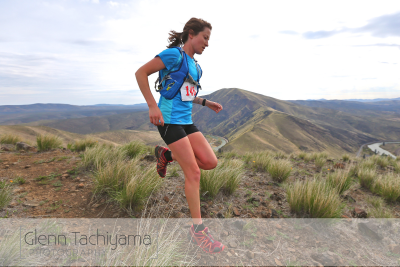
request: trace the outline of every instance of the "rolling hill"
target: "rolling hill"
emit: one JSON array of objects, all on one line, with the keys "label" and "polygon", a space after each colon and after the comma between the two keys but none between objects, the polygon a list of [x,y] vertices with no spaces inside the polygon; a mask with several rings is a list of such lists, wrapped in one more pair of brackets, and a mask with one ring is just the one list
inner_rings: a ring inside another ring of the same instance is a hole
[{"label": "rolling hill", "polygon": [[[193,121],[204,134],[209,134],[226,137],[230,142],[222,149],[239,152],[254,151],[264,149],[281,150],[287,153],[303,151],[326,151],[334,155],[355,152],[363,143],[381,140],[395,140],[400,139],[400,122],[395,104],[383,102],[363,103],[359,102],[341,101],[346,104],[329,101],[283,101],[259,94],[240,89],[234,88],[230,89],[222,89],[204,97],[222,104],[224,109],[218,114],[200,105],[193,105]],[[125,113],[102,116],[96,116],[58,120],[31,122],[25,126],[37,126],[41,125],[78,134],[93,134],[102,132],[122,130],[153,131],[157,135],[156,127],[149,123],[148,111],[136,110]]]}]

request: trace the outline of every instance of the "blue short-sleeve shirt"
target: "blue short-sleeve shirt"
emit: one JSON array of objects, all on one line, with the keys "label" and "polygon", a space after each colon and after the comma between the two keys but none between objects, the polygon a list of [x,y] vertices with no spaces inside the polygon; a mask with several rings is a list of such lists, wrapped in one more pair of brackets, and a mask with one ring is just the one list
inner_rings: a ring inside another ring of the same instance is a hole
[{"label": "blue short-sleeve shirt", "polygon": [[[165,123],[170,124],[179,124],[184,125],[193,124],[192,119],[192,101],[182,101],[180,90],[173,99],[167,99],[160,95],[160,99],[158,105],[162,113],[163,117]],[[167,74],[172,71],[178,70],[181,62],[182,58],[180,51],[176,48],[168,48],[157,55],[163,62],[166,68],[161,71],[161,79]],[[197,81],[199,74],[194,60],[188,56],[187,57],[189,68],[189,72],[193,79]]]}]

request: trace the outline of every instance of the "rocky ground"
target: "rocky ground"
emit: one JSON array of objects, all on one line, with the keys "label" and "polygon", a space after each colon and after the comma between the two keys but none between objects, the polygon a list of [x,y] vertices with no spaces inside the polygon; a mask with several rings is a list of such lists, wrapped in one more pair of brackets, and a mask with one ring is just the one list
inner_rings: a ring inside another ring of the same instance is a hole
[{"label": "rocky ground", "polygon": [[[178,168],[177,175],[171,176],[170,170],[161,189],[149,199],[147,209],[151,212],[129,211],[121,207],[105,195],[93,195],[93,173],[79,169],[80,158],[79,153],[72,152],[66,149],[59,149],[51,151],[39,153],[35,151],[0,151],[0,181],[13,185],[13,199],[9,205],[0,211],[0,218],[105,218],[156,217],[191,218],[184,192],[184,178],[177,162],[169,165],[168,169]],[[221,192],[213,200],[205,196],[201,196],[201,211],[204,218],[295,218],[304,216],[291,213],[284,190],[278,183],[274,182],[268,173],[258,172],[247,168],[244,174],[238,190],[233,195],[228,196]],[[343,201],[347,204],[342,217],[359,217],[366,216],[371,208],[365,199],[374,195],[355,182],[345,194]],[[316,174],[326,175],[330,171],[345,167],[350,163],[330,159],[321,173],[317,170],[312,162],[306,163],[299,159],[293,159],[293,174],[289,177],[289,181],[311,177]],[[393,204],[386,204],[396,218],[400,218],[400,206],[398,202]],[[151,154],[141,159],[147,164],[156,166],[155,157]],[[228,260],[237,257],[238,253],[232,246],[228,246]],[[247,255],[251,260],[254,255]],[[389,168],[380,172],[390,171]],[[299,257],[302,252],[298,251]],[[24,179],[25,183],[20,182]]]}]

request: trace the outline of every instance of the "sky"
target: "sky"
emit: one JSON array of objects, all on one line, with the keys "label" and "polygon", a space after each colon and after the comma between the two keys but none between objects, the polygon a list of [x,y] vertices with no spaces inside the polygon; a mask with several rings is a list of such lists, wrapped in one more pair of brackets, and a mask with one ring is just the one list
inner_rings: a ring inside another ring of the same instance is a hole
[{"label": "sky", "polygon": [[[195,55],[203,71],[201,96],[223,88],[239,88],[283,100],[328,99],[367,99],[400,97],[400,1],[355,1],[304,1],[254,1],[214,0],[193,1],[187,0],[151,1],[105,0],[0,0],[0,105],[21,105],[39,103],[59,103],[77,105],[110,104],[131,104],[146,103],[134,78],[137,69],[165,49],[168,44],[168,33],[172,30],[180,32],[191,17],[201,18],[211,23],[212,29],[209,45],[201,55]],[[157,103],[160,95],[153,90],[157,74],[148,77],[150,86]]]}]

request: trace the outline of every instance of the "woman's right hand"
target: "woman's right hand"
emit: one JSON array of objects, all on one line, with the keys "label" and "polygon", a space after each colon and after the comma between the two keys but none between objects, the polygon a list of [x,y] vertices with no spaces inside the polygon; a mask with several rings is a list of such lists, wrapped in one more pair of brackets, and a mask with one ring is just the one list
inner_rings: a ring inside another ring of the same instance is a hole
[{"label": "woman's right hand", "polygon": [[157,105],[156,107],[150,108],[149,107],[149,112],[150,122],[156,126],[164,126],[164,122],[161,111]]}]

